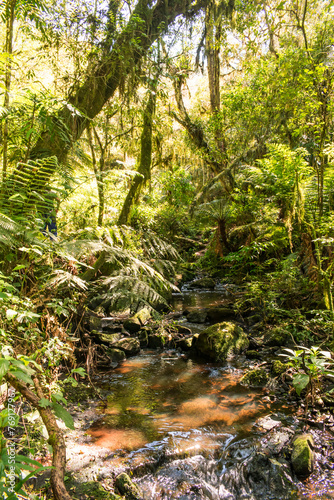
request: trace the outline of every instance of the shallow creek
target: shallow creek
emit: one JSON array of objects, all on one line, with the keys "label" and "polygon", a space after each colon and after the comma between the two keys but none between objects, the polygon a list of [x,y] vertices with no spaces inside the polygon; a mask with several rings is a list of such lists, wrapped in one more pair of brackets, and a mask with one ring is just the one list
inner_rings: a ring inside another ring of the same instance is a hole
[{"label": "shallow creek", "polygon": [[[214,364],[188,358],[174,350],[159,352],[153,351],[143,351],[137,356],[126,360],[111,372],[101,376],[98,383],[107,394],[107,402],[98,409],[100,416],[87,431],[95,445],[109,449],[108,465],[116,470],[130,470],[143,495],[144,500],[201,500],[207,499],[216,500],[263,499],[334,498],[332,489],[325,488],[324,493],[313,496],[307,488],[297,490],[297,483],[285,458],[271,453],[274,448],[289,441],[297,424],[292,407],[282,401],[272,403],[268,389],[248,389],[239,384],[245,368],[245,357],[237,357],[223,365]],[[218,305],[225,300],[222,290],[211,292],[189,292],[175,297],[175,310],[182,310],[187,307],[201,307],[214,304]],[[199,330],[203,325],[192,325]]]}]

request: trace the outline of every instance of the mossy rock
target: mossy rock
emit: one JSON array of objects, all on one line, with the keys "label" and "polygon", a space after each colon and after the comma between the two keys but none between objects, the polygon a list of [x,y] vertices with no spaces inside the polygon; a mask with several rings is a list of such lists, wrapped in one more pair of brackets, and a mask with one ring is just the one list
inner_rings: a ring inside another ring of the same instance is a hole
[{"label": "mossy rock", "polygon": [[241,378],[240,383],[248,387],[262,387],[266,385],[268,381],[269,378],[267,372],[262,368],[256,368],[254,369],[249,371]]},{"label": "mossy rock", "polygon": [[115,343],[113,346],[115,348],[124,351],[127,356],[132,356],[138,354],[140,350],[140,342],[138,339],[134,338],[126,337],[128,338],[123,338]]},{"label": "mossy rock", "polygon": [[107,349],[106,353],[112,362],[120,362],[126,359],[126,357],[125,352],[119,349],[111,348],[109,349]]},{"label": "mossy rock", "polygon": [[253,338],[253,342],[257,348],[259,346],[275,347],[286,346],[290,339],[290,336],[288,331],[281,327],[274,327],[264,333]]},{"label": "mossy rock", "polygon": [[122,473],[116,477],[115,484],[115,485],[120,493],[125,496],[126,500],[143,500],[143,497],[137,485],[131,481],[130,477],[125,473]]},{"label": "mossy rock", "polygon": [[138,319],[141,325],[143,326],[152,318],[151,309],[152,308],[149,309],[148,307],[144,307],[134,315],[133,319]]},{"label": "mossy rock", "polygon": [[230,355],[239,353],[247,348],[249,344],[246,334],[241,327],[231,322],[222,322],[209,327],[200,333],[196,341],[196,348],[199,353],[207,357],[216,361],[226,360]]},{"label": "mossy rock", "polygon": [[210,289],[214,289],[215,287],[215,280],[214,280],[211,278],[201,278],[192,282],[189,286],[191,288]]},{"label": "mossy rock", "polygon": [[282,374],[286,371],[287,367],[287,365],[283,363],[279,360],[274,360],[272,363],[272,371],[274,375],[278,376]]},{"label": "mossy rock", "polygon": [[313,438],[311,434],[303,434],[297,437],[296,437],[293,443],[293,447],[291,456],[291,460],[293,468],[296,474],[300,478],[304,478],[309,476],[312,472],[314,468],[314,463],[315,459],[313,450],[314,446]]},{"label": "mossy rock", "polygon": [[107,491],[103,488],[99,482],[92,481],[81,483],[76,482],[72,480],[66,483],[66,486],[73,500],[121,500],[122,497],[113,493]]}]

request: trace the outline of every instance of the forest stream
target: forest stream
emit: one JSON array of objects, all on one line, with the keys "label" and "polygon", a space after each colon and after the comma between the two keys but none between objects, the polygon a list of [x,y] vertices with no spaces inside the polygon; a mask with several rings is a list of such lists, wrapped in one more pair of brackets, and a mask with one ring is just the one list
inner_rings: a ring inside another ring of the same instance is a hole
[{"label": "forest stream", "polygon": [[[297,480],[290,467],[288,449],[294,435],[303,428],[295,413],[294,401],[278,386],[249,388],[240,383],[241,376],[254,364],[243,356],[235,356],[224,364],[213,363],[190,357],[176,349],[154,350],[144,349],[136,356],[128,358],[112,370],[98,375],[94,383],[102,390],[105,401],[95,402],[81,417],[85,434],[83,439],[82,430],[69,434],[69,470],[82,480],[93,480],[103,483],[109,477],[124,472],[130,474],[142,493],[144,500],[172,499],[193,500],[285,499],[316,498],[334,498],[334,476],[321,448],[324,440],[332,446],[333,435],[316,429],[312,431],[321,466],[305,483]],[[224,299],[224,290],[206,291],[193,291],[186,288],[181,295],[174,295],[174,310],[179,311],[217,305]],[[185,317],[180,320],[194,331],[199,331],[205,325],[187,323]]]}]

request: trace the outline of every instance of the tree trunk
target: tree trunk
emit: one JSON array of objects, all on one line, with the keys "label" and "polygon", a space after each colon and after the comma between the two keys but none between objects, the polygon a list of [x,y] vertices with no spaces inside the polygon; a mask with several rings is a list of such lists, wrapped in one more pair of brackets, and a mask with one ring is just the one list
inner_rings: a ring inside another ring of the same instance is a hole
[{"label": "tree trunk", "polygon": [[154,112],[156,100],[156,93],[154,88],[149,91],[149,96],[143,115],[143,127],[141,137],[141,148],[140,159],[137,173],[132,181],[131,186],[122,208],[118,221],[119,225],[125,225],[130,223],[132,206],[137,203],[142,189],[151,177],[152,142],[152,128]]},{"label": "tree trunk", "polygon": [[58,426],[56,419],[50,407],[42,408],[39,404],[40,399],[45,398],[37,378],[34,379],[36,394],[23,382],[19,380],[14,376],[7,372],[6,378],[8,382],[30,402],[35,409],[37,409],[40,414],[49,436],[49,443],[53,449],[53,455],[51,477],[50,481],[55,500],[71,500],[71,497],[67,491],[64,482],[64,478],[66,462],[66,446],[62,431]]},{"label": "tree trunk", "polygon": [[[7,12],[6,29],[6,38],[4,52],[6,53],[5,74],[5,84],[4,107],[7,111],[9,107],[10,94],[11,80],[12,66],[12,62],[11,58],[13,53],[13,32],[14,28],[15,12],[16,0],[8,0],[6,7]],[[8,160],[8,139],[9,135],[8,124],[8,119],[6,116],[4,120],[3,131],[3,161],[2,182],[4,182],[6,178],[7,174]]]},{"label": "tree trunk", "polygon": [[[78,90],[68,97],[67,102],[72,106],[65,105],[53,118],[53,130],[44,131],[31,153],[31,158],[37,158],[55,155],[60,162],[64,161],[70,148],[75,141],[79,139],[89,122],[100,112],[107,101],[112,97],[122,81],[133,67],[137,64],[146,53],[149,48],[166,30],[178,15],[184,14],[193,15],[201,9],[203,0],[189,8],[183,0],[171,0],[167,3],[163,0],[158,0],[151,8],[146,0],[139,0],[126,26],[112,45],[113,38],[108,31],[105,36],[103,57],[88,71],[84,82]],[[73,113],[72,105],[81,113]],[[114,2],[110,2],[111,9]]]}]

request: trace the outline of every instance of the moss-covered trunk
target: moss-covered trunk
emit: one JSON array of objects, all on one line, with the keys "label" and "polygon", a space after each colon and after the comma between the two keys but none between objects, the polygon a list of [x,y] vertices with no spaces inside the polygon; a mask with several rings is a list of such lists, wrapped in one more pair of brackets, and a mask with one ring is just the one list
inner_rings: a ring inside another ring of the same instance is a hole
[{"label": "moss-covered trunk", "polygon": [[142,189],[151,177],[152,144],[152,128],[154,112],[156,100],[156,93],[153,89],[148,92],[148,100],[143,113],[143,125],[141,137],[141,146],[140,159],[136,176],[132,180],[131,186],[124,203],[118,220],[119,225],[130,223],[131,215],[131,210],[133,205],[137,204]]}]

